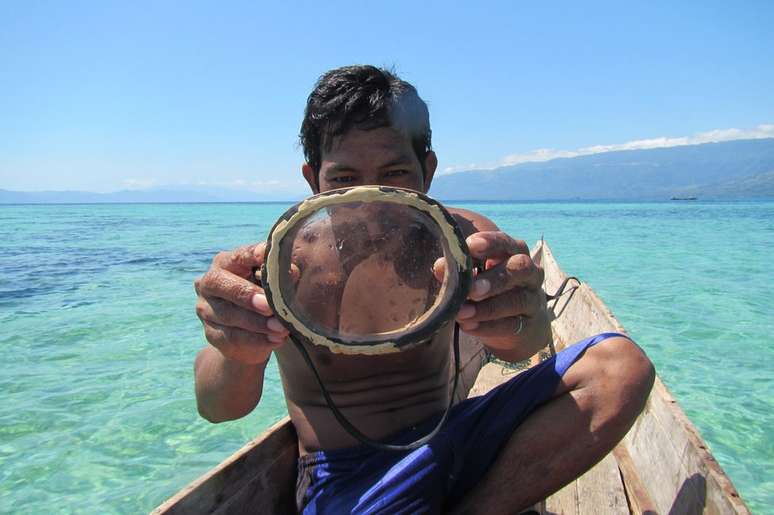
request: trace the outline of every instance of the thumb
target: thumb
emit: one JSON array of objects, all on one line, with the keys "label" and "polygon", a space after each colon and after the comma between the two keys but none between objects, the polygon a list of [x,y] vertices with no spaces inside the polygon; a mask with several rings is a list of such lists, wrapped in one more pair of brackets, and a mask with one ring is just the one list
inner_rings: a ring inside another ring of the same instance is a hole
[{"label": "thumb", "polygon": [[446,259],[442,257],[437,259],[434,263],[432,268],[434,276],[439,282],[443,282],[445,276],[446,270]]}]

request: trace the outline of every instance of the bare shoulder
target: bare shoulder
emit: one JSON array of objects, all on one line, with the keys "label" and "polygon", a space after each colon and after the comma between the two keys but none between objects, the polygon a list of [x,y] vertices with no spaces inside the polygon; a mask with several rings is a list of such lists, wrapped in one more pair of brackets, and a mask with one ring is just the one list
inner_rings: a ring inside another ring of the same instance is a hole
[{"label": "bare shoulder", "polygon": [[470,210],[459,208],[446,208],[452,214],[459,225],[465,237],[477,232],[486,231],[498,231],[499,229],[495,223],[485,216]]}]

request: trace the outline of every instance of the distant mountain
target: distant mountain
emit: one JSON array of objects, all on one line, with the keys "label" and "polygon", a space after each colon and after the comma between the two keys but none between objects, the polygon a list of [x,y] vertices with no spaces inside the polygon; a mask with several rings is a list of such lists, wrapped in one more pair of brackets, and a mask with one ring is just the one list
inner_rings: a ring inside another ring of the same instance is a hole
[{"label": "distant mountain", "polygon": [[471,171],[439,176],[434,179],[430,194],[442,200],[528,200],[567,199],[667,200],[673,197],[695,196],[701,199],[731,199],[774,198],[774,138],[754,140],[745,140],[644,150],[617,151],[570,158],[560,158],[549,161],[527,163],[490,170]]},{"label": "distant mountain", "polygon": [[684,188],[676,191],[677,195],[681,197],[697,197],[709,199],[733,199],[774,198],[774,171],[770,171],[741,178],[704,185]]},{"label": "distant mountain", "polygon": [[[429,194],[441,200],[571,200],[576,199],[667,200],[673,197],[696,197],[700,199],[735,199],[774,198],[774,138],[641,150],[618,151],[571,158],[561,158],[543,162],[534,162],[488,170],[469,171],[436,176]],[[289,189],[283,192],[259,193],[244,190],[204,187],[173,187],[169,186],[140,190],[127,190],[104,194],[72,191],[22,192],[0,190],[0,203],[55,203],[224,202],[288,201],[301,199],[307,195],[306,191]]]},{"label": "distant mountain", "polygon": [[108,193],[99,193],[76,191],[59,191],[23,192],[0,190],[0,204],[6,203],[168,203],[191,202],[241,202],[284,201],[301,199],[305,195],[298,193],[259,194],[254,192],[232,189],[204,187],[190,187],[178,188],[164,187],[139,190],[125,190]]}]

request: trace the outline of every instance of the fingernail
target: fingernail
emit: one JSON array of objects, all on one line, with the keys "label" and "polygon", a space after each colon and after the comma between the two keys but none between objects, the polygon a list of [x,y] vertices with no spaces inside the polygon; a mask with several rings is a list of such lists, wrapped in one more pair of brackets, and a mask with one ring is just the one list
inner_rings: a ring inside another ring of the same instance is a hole
[{"label": "fingernail", "polygon": [[464,323],[460,324],[461,329],[464,331],[470,331],[474,330],[479,326],[478,322],[472,321],[474,322]]},{"label": "fingernail", "polygon": [[285,327],[274,317],[267,319],[266,325],[269,330],[280,333],[286,333],[287,331]]},{"label": "fingernail", "polygon": [[477,279],[474,283],[471,291],[471,295],[475,297],[479,297],[485,295],[489,291],[491,287],[490,282],[486,279]]},{"label": "fingernail", "polygon": [[271,309],[266,298],[264,294],[255,294],[252,299],[252,304],[256,310],[263,314],[268,315],[272,315]]},{"label": "fingernail", "polygon": [[475,306],[471,304],[464,304],[458,312],[457,319],[466,319],[470,318],[474,316],[476,312]]},{"label": "fingernail", "polygon": [[286,335],[275,334],[271,334],[267,336],[268,340],[274,343],[280,343],[284,341],[287,337]]},{"label": "fingernail", "polygon": [[486,240],[480,237],[473,236],[469,238],[468,242],[468,247],[471,252],[479,253],[485,251],[487,244]]}]

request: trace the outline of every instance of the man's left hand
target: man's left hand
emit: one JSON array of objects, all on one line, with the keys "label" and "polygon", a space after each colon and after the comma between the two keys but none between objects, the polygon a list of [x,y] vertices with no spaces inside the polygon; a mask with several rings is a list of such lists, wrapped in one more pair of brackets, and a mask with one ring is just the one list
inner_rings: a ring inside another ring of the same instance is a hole
[{"label": "man's left hand", "polygon": [[528,358],[547,344],[550,334],[545,293],[542,288],[544,273],[542,268],[534,263],[530,256],[528,247],[524,241],[514,239],[500,231],[486,231],[473,234],[466,239],[472,257],[485,264],[485,270],[476,275],[467,301],[456,316],[461,328],[466,333],[479,337],[499,358],[516,361]]}]

